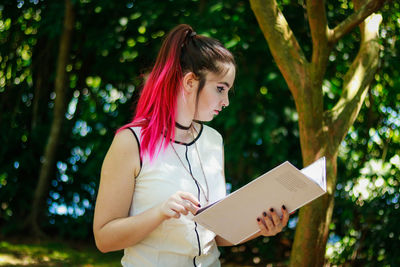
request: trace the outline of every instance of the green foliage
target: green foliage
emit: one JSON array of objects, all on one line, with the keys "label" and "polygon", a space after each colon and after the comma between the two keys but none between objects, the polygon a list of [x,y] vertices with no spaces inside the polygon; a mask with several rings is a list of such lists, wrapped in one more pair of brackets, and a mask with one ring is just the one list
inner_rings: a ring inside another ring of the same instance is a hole
[{"label": "green foliage", "polygon": [[365,105],[341,147],[340,153],[339,172],[336,196],[336,203],[331,230],[331,242],[328,248],[328,255],[333,263],[340,264],[349,261],[351,265],[374,266],[397,266],[400,262],[395,250],[400,244],[400,232],[395,218],[399,218],[399,194],[400,190],[399,177],[400,166],[399,155],[400,145],[399,140],[400,130],[399,112],[400,108],[399,101],[400,97],[399,84],[400,80],[397,66],[400,62],[397,54],[400,48],[398,38],[400,33],[399,24],[400,12],[392,12],[399,9],[399,2],[383,7],[382,14],[384,19],[380,30],[382,49],[380,54],[381,60],[381,66],[368,93]]},{"label": "green foliage", "polygon": [[[174,0],[166,1],[106,1],[74,0],[76,19],[68,67],[68,79],[67,107],[59,145],[41,225],[48,234],[75,240],[91,240],[92,217],[102,161],[116,130],[131,119],[142,83],[142,78],[154,61],[162,39],[171,28],[180,23],[191,24],[198,33],[217,38],[235,54],[238,67],[237,77],[230,100],[230,106],[211,123],[224,136],[226,176],[231,192],[285,160],[289,160],[297,166],[302,167],[296,111],[292,97],[269,52],[268,47],[247,1],[215,1],[211,2]],[[398,2],[383,8],[381,67],[358,119],[341,148],[335,210],[328,250],[329,261],[336,264],[355,261],[374,264],[398,264],[394,248],[398,245],[400,235],[395,226],[395,219],[398,215],[399,173],[398,159],[400,138],[398,121],[400,93],[398,65],[400,17]],[[55,96],[54,91],[55,68],[62,25],[63,1],[8,1],[0,4],[0,122],[2,131],[0,153],[0,235],[5,236],[20,233],[29,211],[51,122]],[[293,215],[287,230],[273,238],[261,238],[241,246],[222,249],[224,261],[242,264],[264,264],[268,262],[284,262],[288,259],[297,215]],[[357,52],[358,35],[356,30],[339,42],[333,50],[324,83],[324,103],[326,108],[331,108],[340,96],[343,75]],[[304,7],[292,1],[281,1],[280,5],[304,52],[309,58],[312,49]],[[336,25],[352,12],[351,3],[346,1],[327,1],[327,14],[330,27]],[[368,199],[355,193],[363,182],[367,185]],[[376,162],[386,171],[378,173]],[[4,243],[2,249],[9,249]]]},{"label": "green foliage", "polygon": [[98,251],[92,246],[88,247],[75,244],[68,244],[64,243],[47,241],[36,244],[29,242],[16,244],[9,242],[0,242],[0,265],[3,266],[8,263],[17,266],[19,265],[38,266],[102,266],[106,267],[113,266],[121,266],[120,261],[122,256],[120,252],[116,252],[105,254],[103,254]]}]

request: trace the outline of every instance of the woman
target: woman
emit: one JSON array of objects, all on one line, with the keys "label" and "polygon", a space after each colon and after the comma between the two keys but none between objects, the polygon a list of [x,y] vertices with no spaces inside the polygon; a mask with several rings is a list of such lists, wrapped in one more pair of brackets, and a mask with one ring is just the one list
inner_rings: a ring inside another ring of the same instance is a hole
[{"label": "woman", "polygon": [[[225,196],[225,183],[223,161],[223,143],[221,135],[213,129],[202,124],[201,121],[209,121],[230,104],[228,94],[234,82],[235,76],[235,62],[231,53],[216,40],[196,34],[189,25],[178,25],[166,37],[159,52],[155,65],[146,82],[140,97],[133,121],[118,130],[103,163],[93,225],[96,244],[100,251],[105,252],[124,249],[124,255],[121,262],[123,266],[220,266],[218,246],[232,245],[230,243],[194,222],[191,219],[198,209]],[[253,219],[258,223],[260,231],[248,240],[261,236],[271,236],[281,231],[287,223],[289,215],[283,205],[281,219],[273,209]]]}]

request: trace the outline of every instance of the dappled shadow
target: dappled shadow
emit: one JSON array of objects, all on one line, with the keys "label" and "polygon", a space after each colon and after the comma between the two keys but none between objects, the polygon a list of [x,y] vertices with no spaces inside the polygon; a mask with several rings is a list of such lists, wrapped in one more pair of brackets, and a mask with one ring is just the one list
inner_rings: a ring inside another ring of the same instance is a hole
[{"label": "dappled shadow", "polygon": [[0,266],[87,266],[120,266],[121,253],[119,252],[103,254],[95,249],[94,246],[78,244],[80,248],[72,248],[69,244],[60,242],[42,242],[39,244],[20,242],[16,243],[6,242],[0,242]]}]

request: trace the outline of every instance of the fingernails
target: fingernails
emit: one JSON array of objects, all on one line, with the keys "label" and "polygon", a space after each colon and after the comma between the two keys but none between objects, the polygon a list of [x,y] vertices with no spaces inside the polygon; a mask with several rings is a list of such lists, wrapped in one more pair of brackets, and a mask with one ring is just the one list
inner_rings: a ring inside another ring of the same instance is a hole
[{"label": "fingernails", "polygon": [[271,210],[269,211],[274,212],[274,209],[272,208],[269,209]]},{"label": "fingernails", "polygon": [[199,205],[198,203],[198,207],[201,207],[200,203]]},{"label": "fingernails", "polygon": [[263,216],[266,217],[267,215],[267,213],[265,212],[263,212]]},{"label": "fingernails", "polygon": [[257,217],[257,221],[260,222],[261,220],[261,219]]},{"label": "fingernails", "polygon": [[282,207],[285,211],[286,209],[285,205],[282,205]]}]

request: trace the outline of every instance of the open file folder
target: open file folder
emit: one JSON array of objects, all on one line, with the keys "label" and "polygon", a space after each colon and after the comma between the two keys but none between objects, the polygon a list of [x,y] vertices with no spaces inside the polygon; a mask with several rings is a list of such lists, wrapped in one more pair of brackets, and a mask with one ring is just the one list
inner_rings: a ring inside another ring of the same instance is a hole
[{"label": "open file folder", "polygon": [[326,167],[325,156],[305,168],[300,170],[287,161],[278,166],[222,199],[199,210],[193,220],[235,245],[243,241],[259,231],[259,229],[256,218],[264,211],[274,208],[279,215],[281,215],[281,206],[285,205],[289,213],[294,211],[322,195],[326,192]]}]

